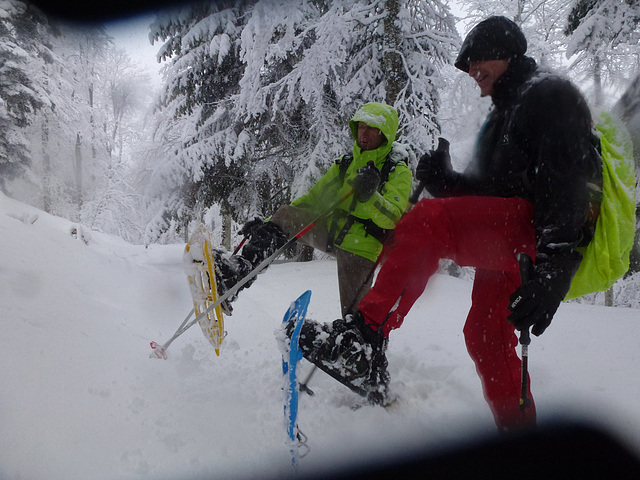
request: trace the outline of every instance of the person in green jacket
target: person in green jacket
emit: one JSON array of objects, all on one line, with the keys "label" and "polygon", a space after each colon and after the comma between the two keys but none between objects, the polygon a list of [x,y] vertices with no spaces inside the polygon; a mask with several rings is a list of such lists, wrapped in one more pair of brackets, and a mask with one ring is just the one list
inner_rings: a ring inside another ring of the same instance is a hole
[{"label": "person in green jacket", "polygon": [[[388,232],[393,229],[407,207],[412,183],[412,175],[408,165],[408,152],[395,142],[399,122],[397,113],[393,107],[379,103],[367,103],[358,110],[349,122],[349,127],[354,140],[353,150],[336,161],[308,192],[287,205],[280,207],[269,221],[265,222],[258,218],[247,222],[240,231],[248,240],[240,255],[229,256],[218,250],[214,252],[219,290],[223,293],[315,219],[352,190],[353,194],[342,201],[325,220],[317,222],[311,230],[299,239],[303,243],[335,256],[337,262],[338,278],[342,315],[350,313],[370,288],[377,260]],[[227,304],[224,310],[231,311]]]}]

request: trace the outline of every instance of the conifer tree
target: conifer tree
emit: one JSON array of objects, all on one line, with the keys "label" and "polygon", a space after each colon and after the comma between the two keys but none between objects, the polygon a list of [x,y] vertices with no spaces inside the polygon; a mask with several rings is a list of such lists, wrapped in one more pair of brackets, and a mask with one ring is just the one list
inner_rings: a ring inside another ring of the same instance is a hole
[{"label": "conifer tree", "polygon": [[437,0],[410,0],[402,3],[394,0],[317,0],[258,0],[241,2],[217,2],[183,9],[160,18],[152,27],[151,38],[163,42],[158,55],[167,62],[167,88],[157,115],[157,140],[163,156],[152,178],[150,194],[171,190],[171,208],[156,216],[168,229],[202,216],[214,202],[240,222],[255,215],[268,216],[279,205],[301,194],[324,173],[332,161],[350,150],[353,142],[347,129],[348,120],[361,105],[372,100],[393,102],[401,117],[400,139],[420,152],[430,147],[440,128],[436,120],[438,105],[438,65],[449,63],[459,42],[453,18],[446,6]]},{"label": "conifer tree", "polygon": [[640,3],[636,0],[577,0],[568,17],[565,34],[570,37],[567,49],[567,57],[575,57],[574,66],[590,76],[594,86],[594,103],[599,106],[605,103],[603,88],[606,80],[611,84],[620,78],[632,78],[640,68],[638,60],[640,37]]},{"label": "conifer tree", "polygon": [[23,174],[30,162],[30,151],[24,130],[31,122],[34,114],[43,104],[41,92],[33,84],[29,75],[29,60],[38,55],[38,40],[40,31],[45,20],[37,9],[17,0],[8,0],[0,4],[0,188],[6,188],[6,182]]}]

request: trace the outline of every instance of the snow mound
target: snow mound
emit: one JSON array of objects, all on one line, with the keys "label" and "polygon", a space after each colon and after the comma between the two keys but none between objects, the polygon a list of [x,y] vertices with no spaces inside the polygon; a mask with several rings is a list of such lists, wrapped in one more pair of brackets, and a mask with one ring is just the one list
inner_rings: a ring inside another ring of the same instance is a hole
[{"label": "snow mound", "polygon": [[[59,479],[96,479],[283,476],[292,474],[283,421],[280,354],[274,333],[291,301],[308,288],[313,291],[308,317],[332,322],[340,314],[334,261],[274,264],[234,303],[234,315],[226,319],[227,335],[218,358],[198,327],[190,329],[169,347],[168,360],[150,359],[149,341],[164,342],[172,335],[192,306],[182,262],[184,245],[137,246],[50,215],[0,194],[0,309],[3,326],[0,338],[0,423],[4,429],[0,442],[0,478]],[[471,282],[436,274],[406,320],[404,327],[392,333],[388,354],[392,385],[400,399],[390,410],[374,407],[350,408],[357,399],[351,391],[319,372],[310,381],[316,396],[300,396],[299,426],[307,436],[311,452],[300,463],[299,474],[370,458],[400,455],[415,446],[441,448],[477,433],[493,432],[493,423],[472,364],[465,351],[462,329],[470,300]],[[562,305],[554,322],[542,337],[533,339],[530,349],[530,370],[540,419],[544,422],[568,411],[589,414],[640,446],[640,383],[636,382],[640,361],[637,345],[640,326],[638,309],[601,307],[574,303]],[[301,363],[301,375],[305,378],[310,365]]]}]

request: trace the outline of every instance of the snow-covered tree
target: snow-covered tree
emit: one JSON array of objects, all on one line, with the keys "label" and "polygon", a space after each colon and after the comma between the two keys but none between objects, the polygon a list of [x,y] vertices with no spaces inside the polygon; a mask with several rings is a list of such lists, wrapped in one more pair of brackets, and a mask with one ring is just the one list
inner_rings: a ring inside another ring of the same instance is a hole
[{"label": "snow-covered tree", "polygon": [[[132,124],[134,120],[142,120],[136,110],[147,96],[143,78],[121,52],[116,51],[103,28],[65,24],[45,17],[19,2],[2,2],[2,8],[15,7],[12,11],[21,14],[0,16],[2,27],[11,27],[5,39],[12,42],[7,51],[17,57],[4,63],[4,73],[11,72],[13,77],[6,76],[5,88],[0,90],[0,98],[19,92],[21,96],[2,103],[3,107],[11,103],[10,116],[11,128],[0,128],[0,136],[7,134],[9,147],[23,156],[12,152],[11,158],[24,174],[20,176],[4,174],[1,181],[11,195],[47,211],[132,240],[141,240],[140,202],[134,205],[136,197],[132,192],[134,177],[130,160],[122,152],[130,153],[134,141],[138,141],[141,128]],[[23,108],[21,121],[16,121],[17,100],[25,102],[29,108]]]},{"label": "snow-covered tree", "polygon": [[636,0],[577,0],[568,18],[566,33],[570,37],[567,49],[567,57],[574,57],[574,67],[586,73],[592,80],[594,87],[594,101],[597,106],[605,103],[603,90],[605,81],[611,84],[622,78],[632,78],[640,69],[640,2]]},{"label": "snow-covered tree", "polygon": [[151,26],[150,40],[163,43],[157,57],[167,63],[165,72],[166,86],[155,115],[154,146],[148,153],[149,184],[147,194],[156,210],[147,229],[147,236],[150,242],[160,235],[171,239],[173,235],[184,230],[193,216],[202,218],[204,206],[217,202],[229,209],[230,194],[240,183],[243,173],[238,164],[240,158],[234,152],[236,145],[245,139],[242,124],[234,118],[231,98],[238,90],[244,67],[240,59],[239,35],[246,20],[247,2],[228,1],[189,5],[160,15]]},{"label": "snow-covered tree", "polygon": [[41,94],[29,78],[29,62],[43,52],[44,48],[39,49],[38,40],[46,22],[39,11],[26,3],[16,0],[7,0],[0,3],[0,188],[5,188],[6,182],[23,174],[30,161],[30,152],[24,129],[31,123],[34,114],[43,104]]},{"label": "snow-covered tree", "polygon": [[[264,1],[257,4],[243,34],[243,46],[247,68],[235,106],[247,118],[263,118],[262,124],[279,126],[282,139],[278,144],[286,146],[292,158],[291,165],[298,179],[291,188],[294,196],[304,192],[326,168],[329,162],[350,149],[352,141],[346,130],[347,121],[357,108],[368,101],[385,101],[393,103],[400,115],[400,138],[419,151],[429,148],[440,127],[435,120],[438,108],[438,87],[442,86],[437,67],[450,61],[458,41],[452,17],[447,8],[439,2],[417,1],[403,2],[337,0],[323,3],[315,11],[306,3],[294,14],[289,13],[293,3]],[[286,135],[293,130],[295,137],[306,141],[288,146]]]},{"label": "snow-covered tree", "polygon": [[125,152],[126,147],[133,144],[140,139],[138,122],[141,112],[145,112],[152,99],[152,95],[148,88],[149,80],[148,74],[141,71],[125,51],[114,46],[110,46],[105,53],[105,59],[103,85],[102,102],[106,108],[104,117],[105,147],[109,158],[115,157],[121,161]]},{"label": "snow-covered tree", "polygon": [[95,162],[92,168],[95,176],[81,212],[82,222],[86,225],[105,232],[116,234],[129,241],[138,242],[143,238],[143,223],[142,198],[137,180],[137,163],[134,159],[139,155],[140,145],[147,131],[144,127],[146,110],[150,104],[152,97],[148,89],[148,75],[140,70],[126,53],[107,42],[104,52],[103,63],[99,65],[101,72],[96,84],[96,104],[101,112],[100,119],[101,125]]},{"label": "snow-covered tree", "polygon": [[167,61],[167,88],[158,116],[157,142],[166,146],[153,178],[154,191],[166,191],[167,181],[171,186],[173,207],[189,217],[202,215],[206,206],[217,203],[241,221],[255,214],[269,215],[277,206],[306,191],[334,159],[350,150],[352,143],[346,124],[357,108],[368,101],[391,101],[400,113],[401,139],[420,152],[430,147],[440,128],[435,118],[438,108],[439,66],[449,62],[459,41],[449,9],[437,0],[413,0],[402,2],[391,0],[256,0],[244,2],[217,2],[184,9],[161,18],[152,26],[151,38],[164,42],[158,55]]},{"label": "snow-covered tree", "polygon": [[99,177],[101,165],[108,153],[105,127],[106,121],[104,104],[100,101],[109,90],[104,81],[105,77],[106,52],[110,45],[110,40],[103,28],[94,28],[89,26],[84,28],[77,27],[70,31],[64,42],[62,55],[71,76],[72,98],[80,114],[75,137],[76,141],[74,170],[75,186],[75,200],[78,210],[82,209],[87,191],[91,191],[93,181]]}]

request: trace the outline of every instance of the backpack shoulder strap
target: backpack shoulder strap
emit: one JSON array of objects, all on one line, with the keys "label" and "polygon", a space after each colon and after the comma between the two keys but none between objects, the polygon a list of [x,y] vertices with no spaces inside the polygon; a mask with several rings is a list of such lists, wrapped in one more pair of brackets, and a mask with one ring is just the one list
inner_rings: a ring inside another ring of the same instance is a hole
[{"label": "backpack shoulder strap", "polygon": [[[389,231],[381,228],[374,223],[371,219],[364,220],[339,209],[334,212],[334,216],[339,215],[343,215],[347,218],[345,223],[339,232],[336,231],[337,227],[337,222],[333,221],[332,228],[329,233],[329,249],[341,245],[347,233],[355,222],[359,223],[363,225],[367,235],[371,235],[383,244],[387,241]],[[405,163],[406,155],[403,155],[401,151],[395,151],[392,149],[387,156],[380,170],[380,184],[377,190],[381,193],[391,173],[398,164]],[[345,178],[347,169],[353,160],[353,155],[350,153],[335,161],[339,165],[340,171],[339,178],[341,185]]]},{"label": "backpack shoulder strap", "polygon": [[339,180],[340,186],[344,181],[347,170],[353,160],[353,156],[352,153],[347,153],[340,158],[335,161],[339,166]]},{"label": "backpack shoulder strap", "polygon": [[381,181],[380,182],[380,188],[388,181],[391,171],[401,162],[395,156],[389,153],[386,158],[384,163],[381,169],[380,174]]},{"label": "backpack shoulder strap", "polygon": [[[381,179],[380,184],[380,188],[387,182],[391,172],[402,160],[397,157],[397,155],[393,155],[393,151],[388,154],[380,171],[380,175]],[[344,182],[347,170],[353,160],[353,156],[350,152],[335,161],[335,163],[339,165],[339,175],[340,185]]]}]

